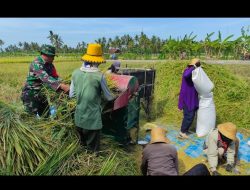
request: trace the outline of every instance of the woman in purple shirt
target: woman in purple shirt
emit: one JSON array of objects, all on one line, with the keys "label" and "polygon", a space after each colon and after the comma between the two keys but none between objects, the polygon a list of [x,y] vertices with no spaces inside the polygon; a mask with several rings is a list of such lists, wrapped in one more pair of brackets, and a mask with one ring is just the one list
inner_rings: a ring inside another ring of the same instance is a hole
[{"label": "woman in purple shirt", "polygon": [[190,127],[191,126],[197,110],[199,106],[198,94],[194,86],[192,79],[192,72],[195,68],[200,66],[200,60],[195,58],[191,62],[184,71],[183,73],[182,80],[181,88],[179,98],[178,108],[183,111],[183,119],[180,134],[179,132],[179,137],[182,138],[188,138],[187,133]]}]

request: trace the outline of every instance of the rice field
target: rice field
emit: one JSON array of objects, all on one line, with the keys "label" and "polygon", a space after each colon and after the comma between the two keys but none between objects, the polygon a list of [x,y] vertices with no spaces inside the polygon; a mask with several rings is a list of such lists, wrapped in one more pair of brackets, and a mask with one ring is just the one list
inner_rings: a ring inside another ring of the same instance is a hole
[{"label": "rice field", "polygon": [[[20,98],[21,89],[25,81],[29,66],[34,57],[29,56],[25,57],[0,57],[0,101],[2,108],[2,113],[0,109],[0,117],[9,119],[9,123],[14,123],[9,125],[8,129],[0,129],[1,140],[13,133],[17,134],[6,144],[7,140],[0,141],[1,147],[9,146],[8,151],[1,149],[0,164],[0,174],[21,175],[141,175],[140,170],[140,163],[142,147],[136,145],[133,152],[129,153],[119,147],[116,142],[104,136],[101,143],[103,150],[99,156],[91,154],[82,149],[78,144],[72,121],[68,118],[63,118],[59,121],[36,120],[23,113],[23,107]],[[250,121],[250,65],[217,65],[203,64],[204,69],[215,85],[214,96],[217,118],[217,123],[230,121],[236,124],[240,131],[249,135]],[[156,73],[155,90],[152,108],[153,121],[171,125],[180,126],[182,119],[182,111],[178,110],[177,105],[182,73],[188,61],[175,61],[155,62],[144,63],[122,62],[122,67],[147,68],[156,68]],[[81,66],[80,57],[56,57],[54,62],[60,77],[64,79],[69,77],[73,70]],[[32,153],[31,161],[25,160],[29,152],[26,151],[25,147],[32,147],[33,152],[39,152],[37,157]],[[145,115],[142,110],[141,114],[140,127],[146,123]],[[13,159],[18,157],[20,159],[16,168],[11,167],[13,164]],[[103,71],[109,67],[111,63],[107,62],[99,67]],[[30,144],[25,144],[28,138],[32,138],[35,140]],[[0,127],[7,126],[1,119]],[[32,134],[38,134],[39,131],[40,136],[32,137]],[[6,107],[8,107],[10,113],[5,113]],[[141,129],[140,136],[146,134]],[[180,160],[183,160],[183,156],[180,152]],[[181,167],[180,172],[185,172]],[[41,141],[46,143],[39,144]],[[5,151],[7,154],[1,154]],[[18,126],[21,128],[14,128]]]}]

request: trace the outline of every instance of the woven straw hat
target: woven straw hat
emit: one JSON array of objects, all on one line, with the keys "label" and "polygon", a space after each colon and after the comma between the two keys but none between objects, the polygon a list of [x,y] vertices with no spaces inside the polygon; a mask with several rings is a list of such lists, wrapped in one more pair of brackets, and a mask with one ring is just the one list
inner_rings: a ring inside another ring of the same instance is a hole
[{"label": "woven straw hat", "polygon": [[236,125],[232,124],[234,123],[228,122],[227,123],[219,124],[218,127],[219,132],[226,137],[234,141],[236,140],[236,134],[237,132]]},{"label": "woven straw hat", "polygon": [[200,59],[195,58],[193,59],[192,59],[189,65],[194,65],[199,62],[200,62]]},{"label": "woven straw hat", "polygon": [[170,141],[166,136],[167,131],[166,130],[155,125],[155,127],[151,129],[151,139],[150,144],[158,142],[170,143]]}]

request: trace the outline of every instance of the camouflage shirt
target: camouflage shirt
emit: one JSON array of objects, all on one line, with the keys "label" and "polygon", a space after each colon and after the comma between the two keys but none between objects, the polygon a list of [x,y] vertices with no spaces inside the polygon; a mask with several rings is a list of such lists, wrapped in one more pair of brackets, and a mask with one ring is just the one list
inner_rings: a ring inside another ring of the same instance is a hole
[{"label": "camouflage shirt", "polygon": [[53,64],[49,63],[45,63],[41,56],[38,56],[31,64],[29,70],[26,82],[24,87],[24,91],[28,91],[26,90],[33,92],[32,94],[36,92],[39,92],[43,86],[44,85],[51,88],[56,91],[58,89],[61,82],[61,80],[58,76],[56,72],[56,70]]}]

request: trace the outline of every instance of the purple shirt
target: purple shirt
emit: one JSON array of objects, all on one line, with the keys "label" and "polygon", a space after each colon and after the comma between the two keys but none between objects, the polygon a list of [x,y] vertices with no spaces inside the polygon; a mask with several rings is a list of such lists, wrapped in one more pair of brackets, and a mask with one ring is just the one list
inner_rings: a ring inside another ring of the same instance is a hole
[{"label": "purple shirt", "polygon": [[194,86],[192,79],[192,72],[195,68],[193,66],[191,67],[187,67],[184,72],[182,77],[182,81],[180,93],[179,98],[178,108],[181,110],[183,109],[184,105],[186,105],[189,111],[192,111],[197,109],[199,105],[198,94]]}]

